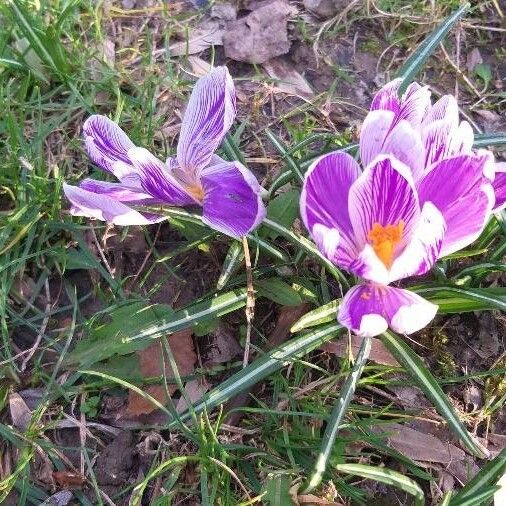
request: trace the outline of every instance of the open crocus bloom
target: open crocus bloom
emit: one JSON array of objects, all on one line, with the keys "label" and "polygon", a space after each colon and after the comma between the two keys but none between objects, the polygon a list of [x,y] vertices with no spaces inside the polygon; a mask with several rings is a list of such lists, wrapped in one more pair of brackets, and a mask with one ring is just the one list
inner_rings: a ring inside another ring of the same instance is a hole
[{"label": "open crocus bloom", "polygon": [[492,211],[495,199],[489,172],[494,172],[488,152],[473,153],[467,127],[460,125],[452,112],[453,102],[448,96],[431,107],[427,89],[412,85],[401,100],[396,97],[398,84],[394,82],[378,94],[366,119],[360,140],[360,153],[364,171],[348,153],[336,152],[325,155],[312,164],[306,175],[301,196],[301,216],[314,241],[330,261],[366,280],[346,293],[337,318],[343,325],[361,335],[378,335],[389,327],[398,332],[409,334],[426,326],[436,314],[437,306],[409,291],[387,285],[402,278],[425,274],[439,257],[455,252],[473,242],[482,231]]},{"label": "open crocus bloom", "polygon": [[496,163],[495,168],[495,177],[493,181],[493,186],[495,194],[496,199],[495,204],[494,211],[499,211],[506,208],[506,161],[501,163]]},{"label": "open crocus bloom", "polygon": [[115,123],[104,116],[94,115],[87,119],[83,127],[87,151],[94,163],[117,178],[119,182],[115,183],[86,179],[77,187],[64,184],[64,192],[72,205],[71,214],[101,219],[119,225],[135,225],[155,223],[167,219],[157,214],[136,209],[145,205],[192,206],[202,206],[202,221],[211,227],[232,237],[244,236],[258,225],[265,216],[265,208],[262,202],[260,185],[250,171],[237,161],[229,162],[223,160],[214,154],[235,118],[235,92],[233,82],[226,67],[217,67],[197,82],[191,95],[183,121],[175,158],[170,158],[164,163],[143,148],[135,146],[125,133]]}]

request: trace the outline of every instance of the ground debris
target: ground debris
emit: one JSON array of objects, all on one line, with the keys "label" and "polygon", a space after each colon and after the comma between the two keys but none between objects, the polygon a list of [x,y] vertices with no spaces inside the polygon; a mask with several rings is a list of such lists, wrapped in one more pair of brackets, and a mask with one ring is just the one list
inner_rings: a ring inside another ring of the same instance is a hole
[{"label": "ground debris", "polygon": [[310,97],[315,94],[304,77],[298,72],[285,59],[277,58],[273,58],[263,64],[265,70],[270,77],[277,80],[279,82],[274,83],[274,89],[284,93],[290,94],[304,98]]},{"label": "ground debris", "polygon": [[288,30],[287,23],[289,18],[296,12],[285,0],[263,1],[248,15],[228,23],[223,39],[225,54],[228,58],[238,61],[255,64],[263,63],[274,57],[286,54],[292,45],[288,38]]}]

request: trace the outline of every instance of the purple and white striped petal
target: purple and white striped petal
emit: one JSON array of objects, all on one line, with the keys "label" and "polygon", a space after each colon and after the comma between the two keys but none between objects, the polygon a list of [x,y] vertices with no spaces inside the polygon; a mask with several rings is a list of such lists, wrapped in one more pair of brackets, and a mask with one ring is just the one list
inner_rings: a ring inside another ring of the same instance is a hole
[{"label": "purple and white striped petal", "polygon": [[171,175],[166,165],[151,154],[148,150],[138,147],[129,149],[128,156],[131,162],[134,167],[141,186],[145,192],[151,195],[155,198],[169,205],[179,206],[195,205],[201,203],[190,195],[187,190]]},{"label": "purple and white striped petal", "polygon": [[146,225],[156,223],[165,220],[166,217],[157,215],[152,213],[141,213],[135,210],[123,203],[105,194],[95,193],[91,191],[63,183],[63,189],[65,194],[71,205],[70,213],[76,216],[83,216],[100,220],[123,226],[130,225]]},{"label": "purple and white striped petal", "polygon": [[416,192],[409,168],[391,156],[381,156],[371,163],[349,189],[348,210],[356,242],[360,251],[368,242],[368,236],[376,223],[384,227],[391,225],[397,225],[402,222],[403,229],[402,240],[397,244],[400,252],[409,241],[419,219],[420,209]]},{"label": "purple and white striped petal", "polygon": [[136,205],[156,205],[162,203],[159,199],[155,199],[152,195],[148,194],[140,189],[130,187],[122,184],[96,180],[87,178],[82,181],[79,185],[79,188],[96,194],[105,195],[121,202],[127,202]]},{"label": "purple and white striped petal", "polygon": [[405,120],[409,122],[413,128],[418,129],[420,126],[424,118],[428,114],[431,105],[430,100],[431,93],[427,86],[421,86],[416,82],[409,85],[406,91],[402,96],[399,111],[396,116],[396,121]]},{"label": "purple and white striped petal", "polygon": [[389,273],[389,283],[398,280],[411,276],[422,275],[430,270],[438,258],[441,248],[446,230],[446,223],[440,211],[430,202],[425,202],[422,208],[421,215],[417,226],[409,243],[402,253],[395,259]]},{"label": "purple and white striped petal", "polygon": [[485,168],[489,160],[488,156],[461,155],[453,158],[440,161],[431,170],[420,182],[418,189],[420,201],[422,205],[426,202],[432,202],[443,215],[447,228],[441,248],[440,255],[445,256],[464,248],[478,238],[487,223],[495,201],[493,188],[490,182],[484,175]]},{"label": "purple and white striped petal", "polygon": [[368,283],[355,286],[346,293],[338,312],[338,320],[341,324],[360,336],[376,336],[386,331],[388,327],[401,334],[411,334],[427,326],[433,319],[436,314],[438,307],[410,291],[382,285]]},{"label": "purple and white striped petal", "polygon": [[506,207],[506,162],[496,163],[496,170],[495,177],[493,183],[492,183],[495,195],[495,201],[494,212],[500,211]]},{"label": "purple and white striped petal", "polygon": [[211,158],[234,121],[236,110],[235,88],[231,77],[226,67],[217,67],[208,74],[198,80],[193,90],[183,119],[177,151],[177,156],[180,167],[185,171],[195,174],[206,167],[210,162]]},{"label": "purple and white striped petal", "polygon": [[103,169],[114,174],[121,181],[127,183],[127,180],[134,170],[127,154],[129,149],[135,146],[123,130],[114,122],[105,116],[99,115],[91,115],[85,122],[83,126],[83,131],[85,138],[85,144],[89,155],[93,162]]},{"label": "purple and white striped petal", "polygon": [[398,78],[388,83],[379,90],[374,97],[370,109],[371,111],[380,110],[392,111],[396,116],[400,108],[400,100],[398,92],[402,79]]},{"label": "purple and white striped petal", "polygon": [[386,139],[391,130],[395,117],[395,112],[388,110],[375,110],[368,113],[365,118],[360,131],[360,139],[359,143],[360,157],[361,162],[364,167],[368,166],[378,155],[382,153],[382,149]]},{"label": "purple and white striped petal", "polygon": [[361,174],[360,168],[355,160],[349,154],[337,151],[322,156],[311,165],[306,174],[300,200],[300,211],[303,222],[322,253],[332,262],[345,267],[351,263],[356,254],[356,250],[353,245],[354,232],[349,217],[347,205],[349,190],[351,186]]},{"label": "purple and white striped petal", "polygon": [[431,106],[423,120],[422,125],[423,127],[427,126],[433,122],[443,120],[454,126],[458,126],[459,116],[458,105],[454,96],[450,95],[444,95]]},{"label": "purple and white striped petal", "polygon": [[257,180],[249,170],[237,161],[231,162],[224,161],[207,167],[201,171],[201,181],[203,192],[203,200],[202,204],[203,212],[202,221],[212,228],[232,237],[239,238],[246,235],[258,226],[266,216],[266,212],[261,195],[261,188]]}]

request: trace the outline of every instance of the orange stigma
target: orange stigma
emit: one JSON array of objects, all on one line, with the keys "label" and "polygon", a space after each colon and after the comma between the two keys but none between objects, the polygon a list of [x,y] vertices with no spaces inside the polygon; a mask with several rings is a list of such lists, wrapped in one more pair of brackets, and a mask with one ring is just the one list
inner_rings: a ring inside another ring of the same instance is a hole
[{"label": "orange stigma", "polygon": [[391,225],[383,226],[378,223],[374,223],[371,230],[367,236],[376,254],[388,269],[392,266],[395,247],[401,240],[404,229],[404,221],[400,220],[397,225]]},{"label": "orange stigma", "polygon": [[204,196],[204,191],[201,185],[199,184],[193,184],[195,185],[187,186],[186,191],[200,203],[202,203]]}]

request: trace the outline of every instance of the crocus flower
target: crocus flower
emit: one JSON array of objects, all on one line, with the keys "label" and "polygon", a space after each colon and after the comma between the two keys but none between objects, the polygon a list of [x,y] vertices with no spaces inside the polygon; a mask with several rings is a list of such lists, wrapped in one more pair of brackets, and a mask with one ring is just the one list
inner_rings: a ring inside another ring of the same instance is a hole
[{"label": "crocus flower", "polygon": [[506,161],[501,163],[496,163],[495,168],[495,177],[492,184],[494,189],[496,199],[495,204],[494,211],[499,211],[506,208]]},{"label": "crocus flower", "polygon": [[87,151],[92,161],[99,167],[115,176],[120,181],[115,183],[86,179],[77,187],[64,184],[64,192],[72,205],[71,214],[101,219],[119,225],[134,225],[155,223],[167,219],[151,211],[143,211],[142,206],[202,206],[202,221],[212,228],[233,237],[242,237],[256,227],[265,218],[265,208],[262,202],[259,183],[249,170],[237,161],[231,162],[225,161],[214,154],[233,122],[236,113],[234,85],[226,67],[217,67],[197,82],[191,95],[182,124],[176,157],[170,158],[164,163],[144,148],[135,146],[119,126],[104,116],[94,115],[87,119],[83,127]]},{"label": "crocus flower", "polygon": [[398,82],[394,82],[379,92],[365,121],[360,140],[360,156],[364,171],[352,156],[342,152],[334,152],[323,156],[312,164],[305,177],[300,205],[302,219],[318,247],[331,262],[366,280],[347,292],[339,309],[338,321],[359,335],[377,336],[389,327],[400,333],[410,334],[426,326],[436,314],[437,306],[410,291],[389,285],[404,278],[425,274],[439,257],[455,252],[473,242],[483,230],[494,205],[495,197],[489,176],[491,159],[488,152],[472,153],[472,133],[465,123],[458,123],[458,110],[455,116],[454,99],[445,96],[431,107],[428,89],[412,84],[401,99],[397,97]]}]

